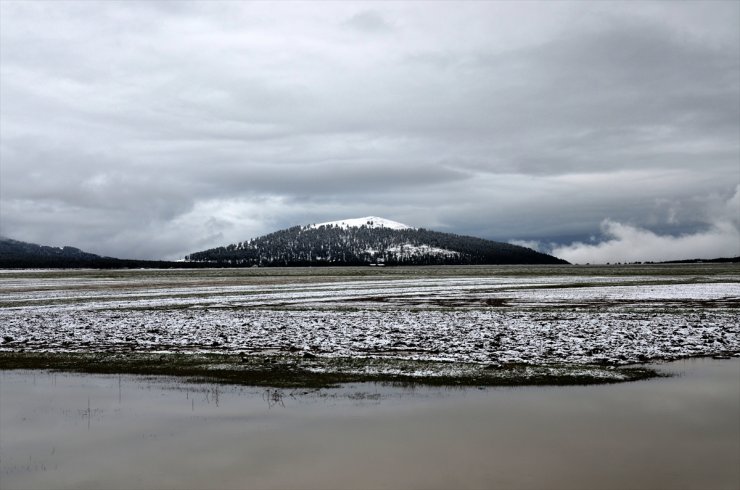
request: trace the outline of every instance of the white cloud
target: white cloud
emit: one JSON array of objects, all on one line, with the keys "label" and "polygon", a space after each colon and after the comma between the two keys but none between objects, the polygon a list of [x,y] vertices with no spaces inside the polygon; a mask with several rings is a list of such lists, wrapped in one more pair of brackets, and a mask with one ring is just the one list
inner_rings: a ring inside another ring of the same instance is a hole
[{"label": "white cloud", "polygon": [[593,263],[677,260],[698,258],[703,259],[740,256],[740,185],[738,185],[734,195],[721,206],[713,209],[713,220],[703,231],[675,236],[657,234],[647,229],[607,219],[602,222],[601,228],[603,233],[608,239],[595,245],[579,242],[553,248],[552,254],[574,263]]}]

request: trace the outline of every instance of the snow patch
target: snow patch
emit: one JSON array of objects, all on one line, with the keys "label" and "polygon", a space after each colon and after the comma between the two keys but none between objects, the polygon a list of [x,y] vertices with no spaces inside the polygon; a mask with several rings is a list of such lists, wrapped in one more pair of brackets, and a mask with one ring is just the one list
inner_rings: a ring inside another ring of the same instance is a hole
[{"label": "snow patch", "polygon": [[315,229],[324,226],[337,226],[344,229],[352,227],[356,227],[358,228],[364,225],[369,228],[386,228],[396,230],[414,229],[414,228],[399,222],[379,217],[371,216],[326,222],[310,225],[307,227]]},{"label": "snow patch", "polygon": [[409,258],[417,256],[432,255],[450,257],[459,256],[459,252],[431,246],[427,245],[415,245],[408,243],[401,245],[387,248],[387,252],[391,253],[400,258]]}]

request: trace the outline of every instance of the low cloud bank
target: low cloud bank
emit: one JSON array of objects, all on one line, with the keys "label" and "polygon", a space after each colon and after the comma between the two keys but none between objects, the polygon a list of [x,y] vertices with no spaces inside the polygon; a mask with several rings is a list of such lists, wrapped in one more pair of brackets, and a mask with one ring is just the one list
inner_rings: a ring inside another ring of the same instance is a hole
[{"label": "low cloud bank", "polygon": [[553,248],[551,254],[573,263],[594,263],[679,260],[697,258],[706,259],[740,256],[740,229],[729,221],[712,224],[710,229],[699,233],[677,236],[659,235],[649,230],[605,219],[602,223],[602,232],[610,239],[596,244],[588,244],[580,242]]},{"label": "low cloud bank", "polygon": [[690,259],[708,259],[740,256],[740,184],[735,189],[734,195],[728,200],[706,204],[707,228],[701,231],[677,236],[657,234],[647,229],[607,219],[602,222],[601,229],[607,240],[597,243],[588,243],[576,242],[569,245],[554,246],[550,251],[551,254],[574,263],[593,263],[679,260]]}]

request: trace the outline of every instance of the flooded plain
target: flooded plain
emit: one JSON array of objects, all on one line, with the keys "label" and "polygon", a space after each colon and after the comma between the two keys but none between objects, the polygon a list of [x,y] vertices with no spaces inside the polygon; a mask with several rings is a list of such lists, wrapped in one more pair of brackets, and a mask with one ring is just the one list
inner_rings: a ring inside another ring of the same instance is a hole
[{"label": "flooded plain", "polygon": [[173,378],[71,374],[36,371],[0,371],[0,488],[400,488],[597,489],[738,489],[740,480],[740,357],[727,360],[692,359],[656,365],[675,376],[615,385],[465,389],[359,384],[320,390],[279,390],[227,385],[185,383]]}]

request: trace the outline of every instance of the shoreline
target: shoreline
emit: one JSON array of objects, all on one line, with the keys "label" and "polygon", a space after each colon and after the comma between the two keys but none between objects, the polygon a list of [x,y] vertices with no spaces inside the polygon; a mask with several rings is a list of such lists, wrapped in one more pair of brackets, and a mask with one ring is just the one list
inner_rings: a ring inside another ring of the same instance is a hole
[{"label": "shoreline", "polygon": [[0,352],[0,370],[41,370],[95,374],[129,374],[151,376],[176,376],[186,382],[209,382],[262,387],[289,388],[326,388],[348,383],[374,382],[436,386],[559,386],[621,383],[667,376],[655,370],[638,365],[620,366],[588,364],[531,365],[514,363],[500,366],[469,363],[412,360],[392,358],[305,357],[289,354],[248,355],[203,353],[161,352],[136,353],[76,352],[6,352]]}]

